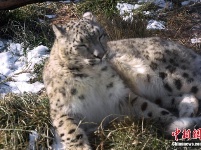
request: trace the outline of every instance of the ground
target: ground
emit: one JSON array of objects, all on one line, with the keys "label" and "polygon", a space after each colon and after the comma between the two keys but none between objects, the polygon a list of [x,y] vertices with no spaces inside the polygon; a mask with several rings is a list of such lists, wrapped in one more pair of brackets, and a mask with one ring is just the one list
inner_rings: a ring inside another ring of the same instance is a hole
[{"label": "ground", "polygon": [[[201,33],[201,4],[192,2],[182,7],[176,5],[172,10],[168,7],[162,8],[160,12],[152,13],[159,9],[155,5],[147,3],[141,7],[139,11],[137,9],[133,11],[133,22],[125,21],[118,15],[119,11],[116,7],[117,0],[113,2],[109,0],[101,1],[103,0],[92,1],[88,0],[84,3],[69,4],[59,3],[45,3],[29,5],[15,10],[0,12],[1,16],[3,16],[0,20],[0,54],[1,64],[0,75],[0,92],[6,94],[2,99],[0,103],[0,149],[24,149],[28,147],[38,149],[41,147],[50,147],[52,142],[51,123],[49,118],[48,105],[48,100],[42,85],[41,74],[43,64],[35,61],[41,59],[39,62],[44,61],[48,56],[48,49],[50,49],[54,39],[53,33],[50,26],[54,24],[67,22],[73,19],[78,19],[84,11],[91,10],[97,16],[97,20],[101,23],[109,34],[110,40],[114,40],[128,38],[158,36],[176,41],[186,46],[194,49],[197,53],[201,54]],[[91,135],[91,142],[94,148],[101,149],[144,149],[151,147],[154,149],[167,149],[171,147],[171,140],[166,140],[158,131],[159,127],[152,122],[142,120],[133,122],[127,117],[125,121],[118,123],[114,121],[107,129],[99,128],[95,134]],[[165,29],[155,30],[147,30],[147,25],[149,20],[163,21]],[[23,80],[25,85],[19,90],[16,85]],[[24,88],[28,85],[35,85],[32,83],[36,83],[42,87],[35,86],[32,89]],[[143,15],[143,11],[150,11],[152,15]],[[12,90],[2,90],[9,85]],[[32,67],[24,70],[30,62]],[[14,89],[19,92],[7,94]],[[36,89],[35,94],[29,93]],[[138,7],[137,5],[132,3],[133,6]],[[32,140],[37,137],[37,141]],[[18,95],[20,93],[23,95]]]}]

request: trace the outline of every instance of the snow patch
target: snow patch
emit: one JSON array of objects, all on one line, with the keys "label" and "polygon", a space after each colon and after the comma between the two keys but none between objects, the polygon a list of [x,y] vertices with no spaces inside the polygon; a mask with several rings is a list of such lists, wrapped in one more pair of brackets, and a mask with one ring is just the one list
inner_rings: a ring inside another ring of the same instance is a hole
[{"label": "snow patch", "polygon": [[50,19],[56,18],[56,15],[45,15],[45,18],[46,16],[49,20]]},{"label": "snow patch", "polygon": [[31,78],[32,79],[36,77],[36,75],[34,74],[26,73],[22,73],[19,75],[15,75],[12,77],[15,81],[22,82],[29,82]]},{"label": "snow patch", "polygon": [[18,57],[14,55],[10,52],[4,52],[0,53],[0,61],[1,59],[0,64],[0,74],[1,74],[6,76],[10,74],[14,71],[15,67],[15,62],[17,61]]},{"label": "snow patch", "polygon": [[138,8],[141,6],[136,4],[137,5],[135,5],[124,3],[117,3],[117,6],[116,6],[119,11],[120,14],[123,18],[123,20],[128,21],[132,21],[133,20],[133,16],[132,18],[133,14],[133,10]]},{"label": "snow patch", "polygon": [[31,79],[34,79],[36,76],[33,71],[34,71],[34,66],[37,64],[41,64],[44,60],[45,59],[49,57],[48,47],[41,45],[37,47],[32,50],[26,50],[27,55],[24,52],[23,44],[10,42],[7,47],[4,51],[0,53],[0,95],[4,95],[7,93],[20,93],[29,92],[36,93],[40,91],[44,86],[41,82],[30,83]]},{"label": "snow patch", "polygon": [[7,82],[3,85],[5,86],[0,86],[0,92],[3,96],[4,95],[7,93],[15,93],[17,94],[22,93],[37,93],[42,89],[44,88],[44,84],[40,83],[41,82],[29,83],[25,81],[18,82],[10,81],[12,82]]},{"label": "snow patch", "polygon": [[36,131],[32,131],[29,135],[29,146],[28,150],[35,150],[36,149],[35,144],[37,140],[39,135],[38,134]]},{"label": "snow patch", "polygon": [[135,10],[141,7],[143,5],[138,4],[132,5],[133,4],[123,3],[117,3],[116,9],[117,8],[118,9],[120,14],[123,18],[123,20],[128,21],[132,21],[133,19],[133,10]]},{"label": "snow patch", "polygon": [[196,44],[197,43],[201,43],[201,38],[193,38],[192,40],[191,38],[191,43]]},{"label": "snow patch", "polygon": [[[116,6],[119,11],[119,13],[123,19],[123,20],[128,21],[133,21],[133,10],[135,10],[141,7],[143,5],[136,4],[134,5],[126,3],[117,3],[117,6]],[[148,21],[147,29],[158,29],[160,30],[165,29],[164,22],[162,21],[161,21],[152,20]],[[165,1],[161,1],[159,0],[157,1],[153,1],[154,2],[158,4],[156,5],[161,5],[163,4],[165,8]],[[149,11],[143,11],[144,15],[151,15],[151,12]],[[148,1],[148,0],[143,1],[145,0],[141,0],[137,2],[149,2]],[[150,2],[153,2],[151,1],[149,1]]]},{"label": "snow patch", "polygon": [[152,29],[156,29],[161,30],[165,29],[164,22],[162,21],[151,20],[148,22],[147,29],[151,30]]},{"label": "snow patch", "polygon": [[22,44],[16,43],[10,43],[10,45],[8,47],[8,51],[13,53],[13,55],[23,55],[24,54],[24,50]]},{"label": "snow patch", "polygon": [[48,53],[49,49],[45,46],[41,45],[32,50],[27,53],[27,57],[29,69],[32,70],[34,69],[34,65],[36,64],[40,64],[43,60],[49,57],[49,51]]}]

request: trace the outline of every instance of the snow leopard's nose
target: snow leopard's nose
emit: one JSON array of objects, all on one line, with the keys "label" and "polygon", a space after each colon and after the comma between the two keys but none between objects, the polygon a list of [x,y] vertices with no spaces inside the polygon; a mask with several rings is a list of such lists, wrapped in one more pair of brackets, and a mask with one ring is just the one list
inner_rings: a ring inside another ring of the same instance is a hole
[{"label": "snow leopard's nose", "polygon": [[102,50],[103,51],[95,50],[94,51],[94,55],[99,58],[102,59],[100,58],[104,58],[103,57],[105,54],[106,53]]},{"label": "snow leopard's nose", "polygon": [[97,57],[101,59],[102,59],[106,52],[103,47],[96,47],[94,50],[93,54]]}]

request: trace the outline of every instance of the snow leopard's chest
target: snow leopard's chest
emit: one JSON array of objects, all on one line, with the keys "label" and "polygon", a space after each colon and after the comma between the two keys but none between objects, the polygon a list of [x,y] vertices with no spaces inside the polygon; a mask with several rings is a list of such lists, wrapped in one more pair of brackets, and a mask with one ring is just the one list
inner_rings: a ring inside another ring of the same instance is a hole
[{"label": "snow leopard's chest", "polygon": [[87,118],[86,122],[87,121],[99,123],[107,116],[113,114],[119,114],[121,113],[119,109],[119,102],[125,100],[126,97],[128,97],[130,90],[126,87],[125,86],[123,82],[117,74],[112,69],[106,62],[104,62],[100,64],[93,67],[95,69],[87,70],[89,69],[84,69],[83,68],[82,73],[86,75],[86,77],[78,77],[73,79],[74,90],[75,88],[77,92],[72,98],[71,101],[72,102],[70,105],[66,106],[66,109],[67,113],[72,113],[72,109],[74,114],[81,114],[81,116],[86,116],[83,118]]}]

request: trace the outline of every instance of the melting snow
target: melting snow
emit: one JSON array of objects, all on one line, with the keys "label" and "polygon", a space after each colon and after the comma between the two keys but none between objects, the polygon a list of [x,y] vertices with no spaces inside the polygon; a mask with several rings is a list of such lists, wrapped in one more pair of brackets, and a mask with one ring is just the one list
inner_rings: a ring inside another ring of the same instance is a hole
[{"label": "melting snow", "polygon": [[56,18],[56,15],[46,15],[44,16],[50,19]]},{"label": "melting snow", "polygon": [[164,22],[162,21],[161,21],[152,20],[148,21],[147,29],[159,29],[160,30],[165,29]]},{"label": "melting snow", "polygon": [[120,14],[123,18],[123,20],[128,21],[132,21],[133,20],[133,16],[132,18],[133,14],[133,10],[137,9],[141,7],[141,5],[135,4],[135,5],[124,3],[117,3],[117,6],[116,6],[119,11]]},{"label": "melting snow", "polygon": [[36,148],[35,144],[37,140],[39,135],[38,134],[36,131],[32,131],[29,135],[29,149],[27,150],[35,150]]},{"label": "melting snow", "polygon": [[196,43],[201,43],[201,38],[193,38],[192,40],[191,38],[191,43],[195,44]]},{"label": "melting snow", "polygon": [[[36,77],[36,74],[33,73],[34,69],[34,65],[39,64],[45,59],[49,56],[48,48],[45,46],[41,45],[37,47],[32,50],[27,50],[27,55],[25,55],[24,51],[23,44],[15,43],[9,43],[7,48],[2,52],[0,54],[0,95],[12,92],[13,93],[20,93],[29,92],[36,93],[40,91],[44,86],[41,82],[30,83],[30,80]],[[5,46],[4,42],[0,41],[0,45],[1,45]]]},{"label": "melting snow", "polygon": [[[133,5],[134,4],[121,3],[117,3],[117,6],[116,6],[119,11],[120,15],[122,16],[123,20],[128,21],[133,21],[133,10],[135,10],[141,7],[142,5],[137,4]],[[151,20],[149,21],[148,22],[147,29],[158,29],[160,30],[165,29],[164,22],[161,21]],[[156,3],[154,4],[156,4],[162,7],[165,7],[165,1],[158,0],[154,2]],[[147,2],[152,2],[149,0],[142,0],[138,1],[138,3]],[[146,15],[149,15],[152,14],[148,11],[147,11],[142,12]]]}]

